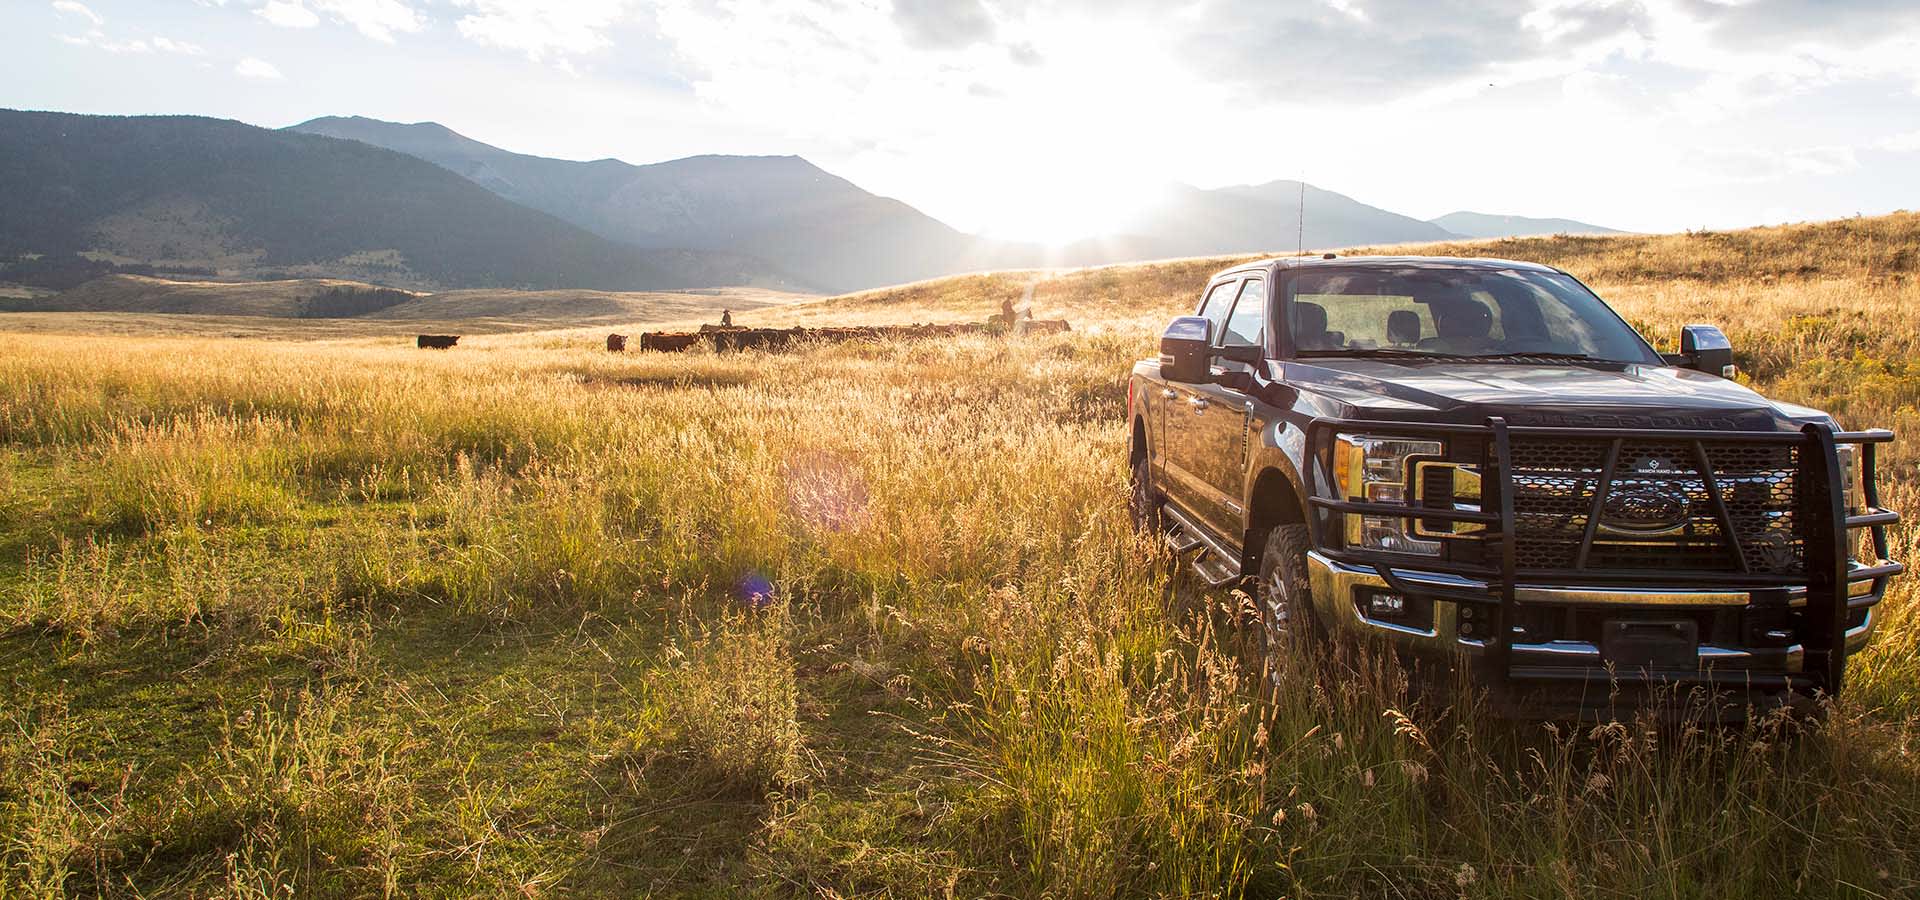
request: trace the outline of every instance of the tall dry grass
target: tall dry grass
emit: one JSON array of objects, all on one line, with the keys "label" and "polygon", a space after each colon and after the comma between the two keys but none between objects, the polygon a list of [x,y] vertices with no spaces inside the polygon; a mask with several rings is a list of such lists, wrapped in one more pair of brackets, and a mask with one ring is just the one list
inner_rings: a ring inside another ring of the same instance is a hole
[{"label": "tall dry grass", "polygon": [[[1251,649],[1244,597],[1198,591],[1125,522],[1124,373],[1218,262],[965,278],[781,311],[781,315],[926,321],[981,316],[1032,285],[1036,316],[1075,319],[1074,335],[822,346],[788,354],[606,355],[583,332],[477,338],[444,355],[391,346],[168,339],[0,336],[0,679],[20,701],[0,714],[0,874],[9,893],[353,896],[710,893],[1523,897],[1904,896],[1920,890],[1913,593],[1896,584],[1875,646],[1853,663],[1850,690],[1818,725],[1774,718],[1740,730],[1636,716],[1600,729],[1492,721],[1466,693],[1416,691],[1390,660],[1362,657],[1262,672]],[[1753,261],[1810,233],[1529,243],[1508,249],[1565,262],[1660,339],[1702,318],[1727,324],[1753,380],[1784,398],[1831,405],[1854,427],[1912,419],[1911,326],[1892,327],[1915,291],[1883,243],[1910,240],[1895,219],[1870,242],[1845,223],[1811,234],[1832,244],[1811,273]],[[1897,444],[1886,479],[1895,504],[1918,509],[1910,451]]]}]

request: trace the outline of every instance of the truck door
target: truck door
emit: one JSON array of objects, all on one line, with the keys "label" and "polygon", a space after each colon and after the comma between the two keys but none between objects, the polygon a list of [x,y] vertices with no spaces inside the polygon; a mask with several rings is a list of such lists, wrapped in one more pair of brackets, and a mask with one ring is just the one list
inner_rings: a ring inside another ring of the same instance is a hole
[{"label": "truck door", "polygon": [[[1169,500],[1210,527],[1220,513],[1212,507],[1218,503],[1206,471],[1218,449],[1212,446],[1207,432],[1208,414],[1217,401],[1209,389],[1215,386],[1168,382],[1164,400],[1165,491]],[[1211,286],[1199,313],[1212,321],[1212,333],[1217,337],[1224,327],[1240,284],[1240,278],[1234,277]]]},{"label": "truck door", "polygon": [[[1200,472],[1209,500],[1205,507],[1208,527],[1230,541],[1238,542],[1244,530],[1246,515],[1244,489],[1251,398],[1240,391],[1215,383],[1195,386],[1195,393],[1207,401],[1197,423],[1207,450]],[[1266,347],[1265,330],[1267,315],[1267,292],[1262,277],[1250,277],[1243,282],[1223,328],[1217,329],[1215,347]],[[1233,371],[1252,373],[1255,367],[1243,362],[1220,359],[1213,366],[1214,372]]]}]

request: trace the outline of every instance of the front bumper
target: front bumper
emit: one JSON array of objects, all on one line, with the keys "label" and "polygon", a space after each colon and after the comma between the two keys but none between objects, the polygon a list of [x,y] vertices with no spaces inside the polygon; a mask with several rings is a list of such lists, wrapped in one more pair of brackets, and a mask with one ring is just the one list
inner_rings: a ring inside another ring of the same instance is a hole
[{"label": "front bumper", "polygon": [[[1889,559],[1888,529],[1900,516],[1878,504],[1874,446],[1892,439],[1890,431],[1840,432],[1828,422],[1809,423],[1796,432],[1511,426],[1498,416],[1482,424],[1316,419],[1308,425],[1305,479],[1313,540],[1312,587],[1322,622],[1332,629],[1373,634],[1426,655],[1467,657],[1501,683],[1636,679],[1736,685],[1775,691],[1840,691],[1847,657],[1864,645],[1873,630],[1873,607],[1904,566]],[[1629,444],[1663,443],[1652,472],[1683,473],[1698,484],[1685,496],[1702,510],[1684,526],[1716,536],[1705,559],[1675,552],[1671,566],[1648,565],[1649,559],[1594,564],[1609,491],[1618,483],[1636,483],[1621,467]],[[1347,433],[1419,438],[1443,444],[1450,462],[1478,467],[1472,502],[1383,502],[1352,495],[1336,476],[1335,442]],[[1404,532],[1439,523],[1421,535],[1473,548],[1463,559],[1352,546],[1345,525],[1355,516],[1399,518]],[[1750,548],[1766,546],[1736,524],[1734,508],[1744,502],[1747,515],[1785,516],[1804,543],[1804,563],[1789,568]],[[1583,524],[1563,561],[1534,552],[1523,561],[1519,549],[1542,518]],[[1791,468],[1740,475],[1723,473],[1712,447],[1733,453],[1784,454]],[[1863,508],[1849,508],[1839,448],[1857,446]],[[1792,506],[1753,510],[1753,485],[1766,492],[1793,485]],[[1524,476],[1533,527],[1522,532],[1517,497]],[[1872,564],[1853,563],[1856,533],[1869,538]],[[1541,457],[1577,445],[1587,448],[1582,460]],[[1523,476],[1515,473],[1520,441],[1531,456]],[[1540,506],[1542,497],[1573,500],[1556,508]]]},{"label": "front bumper", "polygon": [[[1391,568],[1392,583],[1375,567],[1341,563],[1315,551],[1307,556],[1314,610],[1325,627],[1378,640],[1411,655],[1438,660],[1454,657],[1483,658],[1494,641],[1461,632],[1460,603],[1433,598],[1429,625],[1416,627],[1368,617],[1359,600],[1369,594],[1394,593],[1409,587],[1445,594],[1483,594],[1496,589],[1483,582],[1454,574]],[[1516,584],[1515,601],[1526,606],[1575,607],[1618,616],[1655,618],[1703,610],[1755,610],[1784,599],[1789,609],[1805,608],[1805,590],[1764,591],[1647,587],[1611,588]],[[1700,641],[1694,667],[1633,674],[1668,681],[1796,687],[1806,678],[1805,649],[1797,643],[1781,647],[1749,647],[1736,642]],[[1516,635],[1504,645],[1508,678],[1518,681],[1610,679],[1631,674],[1610,668],[1599,646],[1591,640],[1561,639],[1530,641]],[[1866,645],[1875,626],[1875,608],[1884,589],[1885,579],[1866,576],[1848,582],[1849,605],[1859,621],[1845,631],[1846,653],[1856,652]]]}]

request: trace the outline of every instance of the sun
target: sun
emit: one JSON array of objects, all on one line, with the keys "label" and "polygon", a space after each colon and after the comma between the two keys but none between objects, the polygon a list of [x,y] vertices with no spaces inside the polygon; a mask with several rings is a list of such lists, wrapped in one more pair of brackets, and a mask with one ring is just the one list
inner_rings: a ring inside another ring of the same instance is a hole
[{"label": "sun", "polygon": [[1141,186],[1134,172],[1089,173],[1064,162],[1049,167],[1007,194],[1000,209],[981,229],[987,237],[1057,247],[1088,239],[1116,234],[1139,217],[1156,197]]},{"label": "sun", "polygon": [[1152,117],[1150,110],[1183,109],[1200,118],[1221,98],[1201,85],[1167,46],[1160,28],[1149,18],[1112,17],[1096,22],[1078,16],[1052,17],[1042,14],[1023,20],[1020,33],[1041,61],[1030,65],[996,61],[967,71],[964,100],[942,111],[936,143],[921,149],[942,161],[912,188],[916,197],[938,197],[962,227],[990,237],[1056,246],[1117,233],[1158,200],[1171,174],[1195,149],[1191,130]]}]

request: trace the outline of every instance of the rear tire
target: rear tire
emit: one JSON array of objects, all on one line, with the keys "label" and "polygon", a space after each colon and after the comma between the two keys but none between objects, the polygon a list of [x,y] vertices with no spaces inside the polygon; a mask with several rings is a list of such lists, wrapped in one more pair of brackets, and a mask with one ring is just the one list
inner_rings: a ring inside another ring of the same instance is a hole
[{"label": "rear tire", "polygon": [[1325,641],[1325,634],[1313,613],[1307,555],[1312,543],[1309,530],[1304,524],[1277,525],[1268,532],[1260,559],[1260,568],[1256,589],[1264,644],[1268,657],[1277,665],[1285,654],[1318,652]]},{"label": "rear tire", "polygon": [[1134,529],[1141,534],[1157,535],[1164,531],[1164,519],[1162,511],[1165,501],[1152,483],[1150,462],[1146,452],[1137,454],[1133,462],[1130,481],[1129,513]]}]

